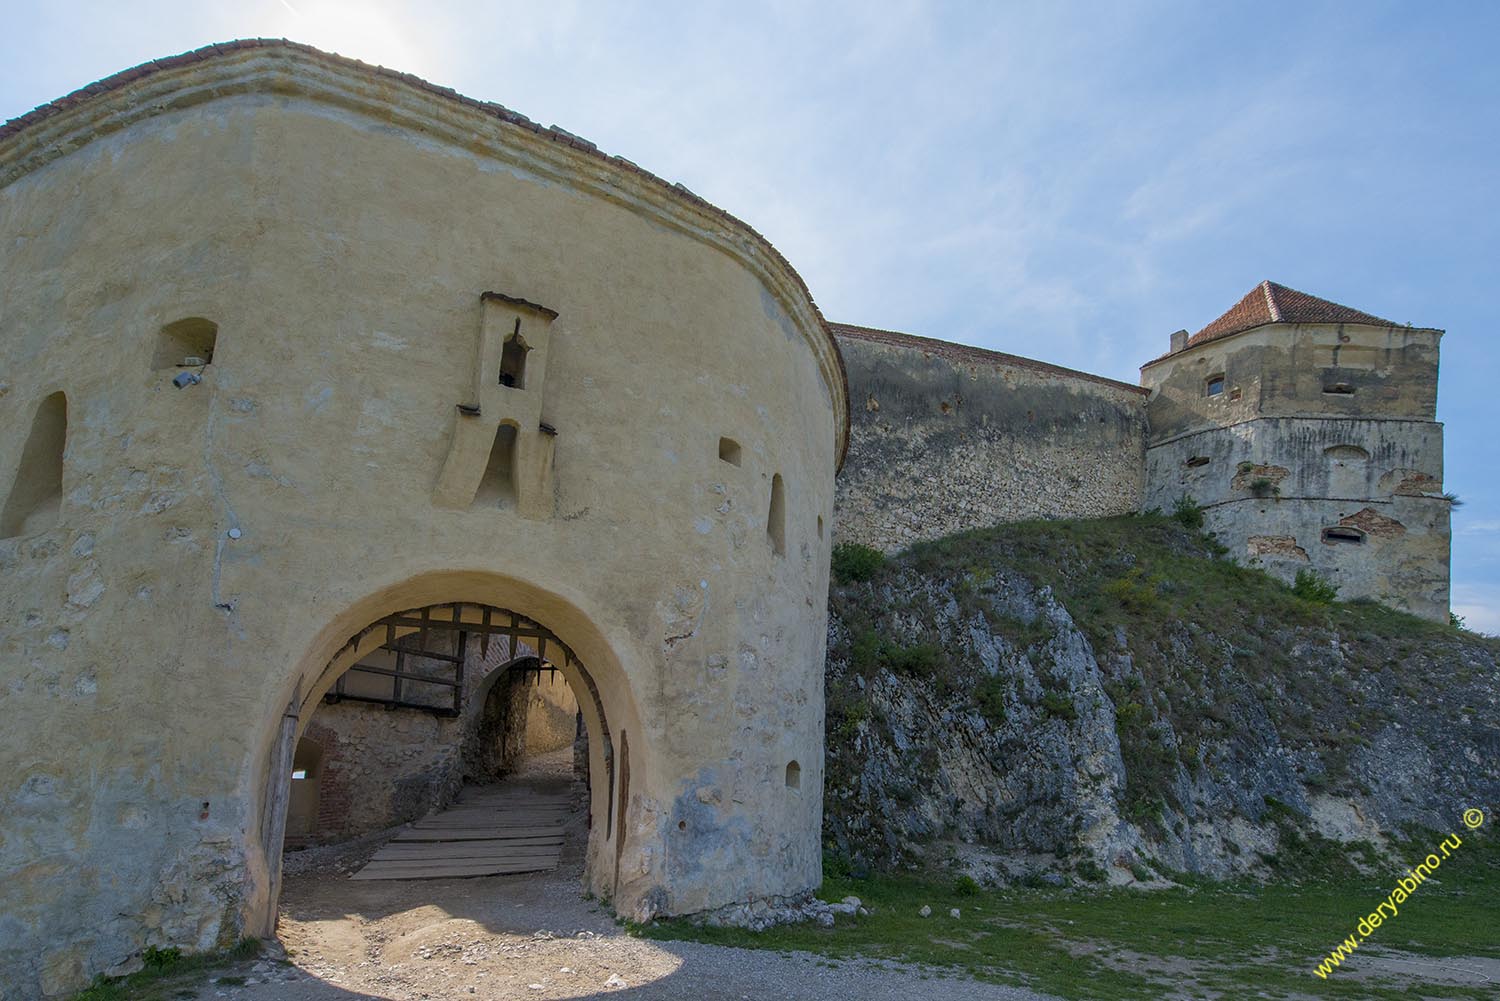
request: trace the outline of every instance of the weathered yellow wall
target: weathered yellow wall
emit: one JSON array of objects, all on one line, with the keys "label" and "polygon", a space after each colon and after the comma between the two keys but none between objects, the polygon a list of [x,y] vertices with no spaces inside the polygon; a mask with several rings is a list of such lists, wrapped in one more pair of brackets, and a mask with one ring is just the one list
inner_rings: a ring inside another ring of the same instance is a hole
[{"label": "weathered yellow wall", "polygon": [[[364,68],[294,48],[232,53],[158,73],[103,94],[0,143],[0,348],[6,361],[0,420],[0,486],[9,485],[33,411],[50,392],[66,392],[68,424],[60,515],[49,531],[0,540],[0,652],[10,724],[0,732],[0,980],[21,993],[65,991],[151,944],[205,948],[266,923],[274,867],[261,842],[268,765],[282,712],[322,693],[317,680],[338,649],[376,617],[413,606],[460,600],[522,610],[567,640],[598,685],[613,740],[628,732],[631,795],[620,856],[597,823],[591,833],[589,882],[627,914],[684,913],[818,884],[827,534],[846,405],[836,351],[790,269],[744,227],[647,177]],[[557,431],[544,509],[435,507],[434,492],[473,379],[485,290],[518,295],[555,309],[539,416]],[[218,323],[217,349],[200,385],[178,390],[151,364],[161,326],[194,315]],[[786,481],[786,555],[774,554],[765,523],[773,473]],[[723,434],[743,444],[740,467],[717,458]],[[784,787],[785,763],[802,762],[801,790]],[[595,781],[595,814],[610,803]]]}]

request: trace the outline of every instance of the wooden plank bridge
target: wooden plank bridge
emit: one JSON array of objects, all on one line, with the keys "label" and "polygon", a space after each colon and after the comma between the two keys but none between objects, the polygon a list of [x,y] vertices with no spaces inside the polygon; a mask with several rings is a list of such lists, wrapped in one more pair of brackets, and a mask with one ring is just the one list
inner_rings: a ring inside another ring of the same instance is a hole
[{"label": "wooden plank bridge", "polygon": [[379,850],[368,863],[350,878],[358,880],[434,879],[548,871],[557,868],[568,822],[574,810],[571,794],[542,792],[522,785],[506,783],[494,787],[468,787],[452,807],[414,823]]}]

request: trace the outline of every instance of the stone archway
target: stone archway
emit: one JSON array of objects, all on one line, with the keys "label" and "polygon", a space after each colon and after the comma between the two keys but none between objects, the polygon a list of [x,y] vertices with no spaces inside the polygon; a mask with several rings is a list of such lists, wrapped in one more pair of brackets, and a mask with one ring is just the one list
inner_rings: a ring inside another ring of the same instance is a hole
[{"label": "stone archway", "polygon": [[346,635],[348,639],[328,653],[319,670],[306,661],[297,676],[295,688],[270,739],[262,781],[261,840],[264,852],[265,893],[259,902],[257,922],[265,934],[273,934],[280,887],[280,855],[285,842],[295,753],[315,707],[352,668],[374,651],[409,642],[431,630],[443,629],[477,635],[481,642],[510,642],[510,653],[517,654],[520,639],[537,653],[516,657],[486,674],[471,694],[483,699],[516,662],[531,659],[562,675],[574,693],[587,736],[590,819],[585,881],[590,891],[609,897],[617,887],[625,847],[620,813],[628,808],[628,801],[616,796],[616,773],[624,731],[611,731],[614,718],[630,722],[637,718],[627,684],[610,651],[591,627],[578,630],[590,649],[602,652],[603,673],[589,669],[571,643],[533,617],[501,605],[459,598],[415,606],[395,600],[396,596],[433,594],[439,578],[432,578],[371,600],[378,613],[363,626]]},{"label": "stone archway", "polygon": [[581,704],[590,694],[577,692],[557,668],[530,651],[502,662],[482,677],[469,696],[469,710],[474,720],[464,734],[463,768],[466,781],[483,783],[496,781],[515,771],[522,761],[565,748],[584,752],[581,761],[575,761],[575,771],[587,780],[587,731],[581,724]]}]

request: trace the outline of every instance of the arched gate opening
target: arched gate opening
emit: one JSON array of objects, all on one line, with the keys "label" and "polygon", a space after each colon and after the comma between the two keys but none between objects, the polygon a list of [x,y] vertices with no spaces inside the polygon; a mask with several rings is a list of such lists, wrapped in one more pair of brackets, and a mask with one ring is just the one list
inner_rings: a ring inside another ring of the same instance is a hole
[{"label": "arched gate opening", "polygon": [[[616,794],[617,763],[625,733],[612,734],[599,684],[568,642],[534,618],[501,606],[459,601],[410,608],[378,617],[349,638],[330,658],[303,698],[293,697],[271,748],[262,817],[270,886],[266,933],[274,933],[283,851],[409,823],[382,852],[400,863],[380,870],[380,852],[356,878],[408,878],[422,860],[435,877],[527,871],[506,848],[520,844],[528,862],[546,832],[538,824],[560,822],[567,814],[556,798],[539,800],[502,785],[528,761],[545,755],[554,765],[566,755],[567,769],[586,785],[587,883],[608,887],[620,860],[616,832],[626,800]],[[459,857],[478,861],[461,866],[433,861]],[[450,807],[452,827],[436,830]]]}]

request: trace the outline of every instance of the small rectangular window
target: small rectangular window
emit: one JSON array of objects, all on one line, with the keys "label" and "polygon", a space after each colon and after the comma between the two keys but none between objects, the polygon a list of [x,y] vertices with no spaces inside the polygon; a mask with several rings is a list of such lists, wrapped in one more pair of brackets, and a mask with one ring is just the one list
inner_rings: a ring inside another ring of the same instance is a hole
[{"label": "small rectangular window", "polygon": [[1219,396],[1224,392],[1225,386],[1225,377],[1222,375],[1216,375],[1208,378],[1206,382],[1205,395],[1210,397]]},{"label": "small rectangular window", "polygon": [[742,447],[733,439],[726,437],[720,437],[718,452],[720,460],[736,466],[741,466]]},{"label": "small rectangular window", "polygon": [[1365,540],[1365,534],[1357,529],[1342,527],[1324,528],[1322,535],[1322,541],[1327,544],[1346,544],[1361,545]]}]

